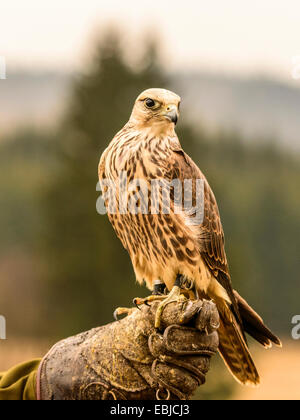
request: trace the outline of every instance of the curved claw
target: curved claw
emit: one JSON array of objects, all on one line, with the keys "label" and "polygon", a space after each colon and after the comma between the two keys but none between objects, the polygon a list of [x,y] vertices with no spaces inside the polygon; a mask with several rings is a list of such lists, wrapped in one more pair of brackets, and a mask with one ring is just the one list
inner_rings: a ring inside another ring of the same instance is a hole
[{"label": "curved claw", "polygon": [[137,298],[134,298],[133,301],[134,306],[135,305],[137,309],[141,310],[140,307],[137,302]]},{"label": "curved claw", "polygon": [[114,311],[113,316],[116,321],[118,321],[120,316],[122,315],[126,315],[127,316],[131,314],[133,309],[134,308],[119,307]]},{"label": "curved claw", "polygon": [[118,307],[113,313],[113,317],[117,322],[118,320]]},{"label": "curved claw", "polygon": [[193,279],[188,278],[184,278],[182,282],[181,288],[185,290],[188,290],[189,291],[194,289],[195,285],[195,283]]}]

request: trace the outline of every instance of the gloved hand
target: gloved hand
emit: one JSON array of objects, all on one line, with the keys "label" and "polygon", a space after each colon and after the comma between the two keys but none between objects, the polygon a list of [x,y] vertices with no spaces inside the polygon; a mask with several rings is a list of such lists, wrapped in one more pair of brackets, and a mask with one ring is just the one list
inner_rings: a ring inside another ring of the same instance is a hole
[{"label": "gloved hand", "polygon": [[209,369],[210,359],[218,349],[218,335],[219,317],[216,307],[212,302],[198,300],[194,301],[186,300],[184,303],[173,302],[166,306],[162,315],[160,332],[154,328],[154,320],[158,302],[153,302],[150,307],[143,305],[141,310],[134,309],[130,315],[123,319],[58,342],[42,360],[37,377],[37,398],[44,400],[93,400],[110,399],[125,400],[188,399],[197,388],[205,382],[205,375]]}]

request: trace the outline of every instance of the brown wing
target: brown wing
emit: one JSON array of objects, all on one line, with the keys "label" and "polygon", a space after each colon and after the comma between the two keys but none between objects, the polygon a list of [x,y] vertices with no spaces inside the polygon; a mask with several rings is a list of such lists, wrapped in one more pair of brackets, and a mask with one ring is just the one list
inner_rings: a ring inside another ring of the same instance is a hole
[{"label": "brown wing", "polygon": [[[178,178],[182,181],[185,179],[204,179],[204,216],[203,221],[199,227],[199,239],[201,242],[201,256],[216,278],[226,291],[232,303],[233,309],[238,321],[242,324],[237,303],[233,292],[226,255],[224,245],[224,235],[217,203],[214,195],[205,177],[197,166],[189,156],[179,147],[173,147],[173,168],[174,173],[173,176]],[[193,192],[195,195],[195,188]]]}]

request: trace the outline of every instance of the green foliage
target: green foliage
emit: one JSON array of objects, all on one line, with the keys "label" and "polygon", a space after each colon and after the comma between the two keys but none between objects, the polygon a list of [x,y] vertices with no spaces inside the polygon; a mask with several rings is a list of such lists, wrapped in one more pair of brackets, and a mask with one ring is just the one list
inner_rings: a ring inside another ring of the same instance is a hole
[{"label": "green foliage", "polygon": [[43,188],[48,182],[51,166],[55,164],[52,151],[51,136],[44,133],[39,133],[33,130],[28,129],[13,136],[8,138],[0,144],[0,192],[0,206],[1,210],[0,227],[1,234],[0,239],[0,251],[5,252],[9,247],[19,245],[24,246],[32,251],[37,245],[39,234],[39,227],[42,223],[42,217],[39,206],[39,197],[43,190]]}]

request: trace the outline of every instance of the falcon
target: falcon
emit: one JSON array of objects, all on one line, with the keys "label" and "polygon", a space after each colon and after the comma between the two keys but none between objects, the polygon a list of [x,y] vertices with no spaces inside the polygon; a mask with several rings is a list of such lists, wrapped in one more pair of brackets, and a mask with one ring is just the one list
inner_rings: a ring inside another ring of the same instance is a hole
[{"label": "falcon", "polygon": [[[180,97],[173,92],[163,89],[153,88],[142,92],[136,100],[129,120],[115,136],[102,155],[99,164],[99,178],[109,219],[117,235],[130,256],[137,280],[141,285],[144,281],[153,294],[147,298],[134,300],[139,305],[143,303],[150,304],[154,300],[160,300],[155,322],[157,329],[160,325],[160,316],[165,307],[170,301],[196,297],[213,301],[217,306],[220,315],[219,336],[219,351],[230,372],[239,383],[257,386],[261,380],[249,351],[245,334],[248,333],[266,348],[272,347],[272,342],[281,347],[280,340],[265,325],[262,319],[232,287],[224,245],[224,235],[217,203],[214,194],[202,172],[193,161],[184,151],[175,132],[175,126],[179,117]],[[153,186],[157,180],[162,187],[153,191]],[[169,202],[165,193],[169,185]],[[187,205],[183,200],[187,196]]]}]

